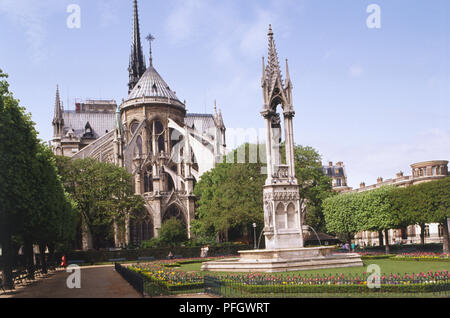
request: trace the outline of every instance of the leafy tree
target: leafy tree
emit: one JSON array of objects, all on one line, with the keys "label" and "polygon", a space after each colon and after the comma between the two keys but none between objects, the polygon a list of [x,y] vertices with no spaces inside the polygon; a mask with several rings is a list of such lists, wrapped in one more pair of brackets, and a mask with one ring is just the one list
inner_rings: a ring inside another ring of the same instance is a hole
[{"label": "leafy tree", "polygon": [[[5,283],[9,288],[13,287],[11,272],[14,265],[14,259],[20,246],[23,245],[27,261],[27,265],[30,277],[33,277],[34,270],[33,253],[33,244],[39,244],[43,258],[44,272],[46,268],[45,252],[47,245],[56,245],[57,240],[63,240],[62,236],[58,235],[62,230],[69,232],[72,209],[68,202],[55,168],[53,155],[49,148],[39,142],[30,114],[26,114],[24,109],[8,90],[8,84],[5,80],[1,80],[0,88],[0,182],[6,191],[0,191],[0,242],[3,251]],[[0,79],[8,76],[0,71]],[[69,239],[68,235],[64,239]]]},{"label": "leafy tree", "polygon": [[19,233],[23,233],[23,226],[26,214],[32,205],[32,199],[31,174],[30,167],[37,149],[37,135],[30,115],[25,113],[25,109],[19,105],[19,101],[14,98],[12,93],[8,90],[9,85],[5,79],[8,76],[0,70],[0,115],[0,183],[5,191],[0,191],[0,242],[3,251],[5,283],[10,289],[13,285],[12,276],[12,269],[15,250],[13,243],[13,237]]},{"label": "leafy tree", "polygon": [[212,170],[202,175],[201,179],[197,184],[194,191],[199,198],[196,211],[196,219],[192,223],[191,231],[198,237],[202,238],[218,236],[223,241],[228,241],[228,234],[231,228],[239,229],[241,233],[247,232],[252,228],[252,224],[256,222],[259,232],[264,225],[263,214],[263,187],[266,176],[261,173],[262,164],[259,156],[256,156],[257,163],[248,163],[255,160],[250,160],[250,152],[253,148],[260,155],[259,146],[246,144],[232,152],[228,159],[232,158],[231,162],[237,162],[238,154],[245,153],[245,158],[244,163],[225,163],[219,164]]},{"label": "leafy tree", "polygon": [[301,211],[306,214],[305,223],[311,226],[317,231],[325,232],[326,228],[322,205],[323,200],[336,194],[332,190],[332,179],[323,173],[322,160],[320,155],[314,148],[306,146],[296,145],[294,149],[295,170],[297,179],[298,179],[301,202],[306,204],[306,211]]},{"label": "leafy tree", "polygon": [[112,240],[114,237],[114,223],[121,229],[125,224],[126,218],[133,214],[133,211],[142,209],[144,205],[143,197],[133,194],[131,181],[132,177],[125,169],[116,166],[112,164],[99,162],[92,158],[72,160],[62,157],[58,157],[57,162],[58,170],[61,175],[66,189],[78,206],[79,215],[79,219],[82,229],[85,233],[89,231],[95,240],[93,241],[95,249],[110,244],[104,240]]},{"label": "leafy tree", "polygon": [[186,228],[182,223],[182,222],[175,218],[171,218],[162,224],[161,228],[159,232],[159,236],[158,241],[163,244],[168,245],[177,245],[184,242],[188,240]]},{"label": "leafy tree", "polygon": [[347,193],[336,196],[330,197],[324,200],[322,205],[327,231],[328,231],[337,235],[344,241],[349,242],[359,230],[359,225],[357,221],[356,211],[359,209],[356,203],[356,193]]},{"label": "leafy tree", "polygon": [[420,203],[420,207],[421,211],[425,216],[426,223],[438,223],[442,226],[443,232],[443,253],[449,253],[449,237],[448,218],[450,218],[450,177],[445,178],[412,186],[418,192],[422,193]]}]

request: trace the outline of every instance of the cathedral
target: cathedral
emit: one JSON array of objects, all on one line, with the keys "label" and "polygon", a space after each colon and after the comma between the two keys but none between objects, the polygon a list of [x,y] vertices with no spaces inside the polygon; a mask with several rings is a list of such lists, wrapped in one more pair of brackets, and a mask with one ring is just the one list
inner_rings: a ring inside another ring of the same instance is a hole
[{"label": "cathedral", "polygon": [[[133,177],[134,192],[142,196],[146,203],[145,218],[139,221],[128,219],[124,235],[115,235],[115,246],[134,244],[158,236],[158,232],[164,222],[172,218],[177,218],[184,224],[190,237],[190,223],[194,219],[195,205],[194,186],[202,174],[213,168],[225,154],[226,148],[225,127],[221,111],[214,105],[214,114],[192,114],[187,112],[186,101],[182,102],[157,71],[153,63],[151,47],[152,35],[146,37],[150,44],[150,56],[148,68],[142,51],[137,0],[134,0],[134,20],[132,44],[129,67],[128,97],[118,105],[115,101],[101,100],[92,100],[76,103],[74,111],[64,110],[57,87],[53,123],[54,132],[52,146],[55,154],[76,158],[92,158],[124,167]],[[83,234],[83,249],[92,248],[89,231]]]}]

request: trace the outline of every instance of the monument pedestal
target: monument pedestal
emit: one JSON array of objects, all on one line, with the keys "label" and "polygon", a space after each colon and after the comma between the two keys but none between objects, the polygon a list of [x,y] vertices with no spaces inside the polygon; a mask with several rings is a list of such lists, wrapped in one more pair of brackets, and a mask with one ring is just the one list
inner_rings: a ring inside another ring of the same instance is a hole
[{"label": "monument pedestal", "polygon": [[278,272],[295,271],[316,269],[363,266],[363,262],[357,253],[333,253],[335,246],[328,246],[324,247],[296,248],[259,250],[239,251],[240,258],[233,258],[203,263],[202,268],[203,271],[223,272]]}]

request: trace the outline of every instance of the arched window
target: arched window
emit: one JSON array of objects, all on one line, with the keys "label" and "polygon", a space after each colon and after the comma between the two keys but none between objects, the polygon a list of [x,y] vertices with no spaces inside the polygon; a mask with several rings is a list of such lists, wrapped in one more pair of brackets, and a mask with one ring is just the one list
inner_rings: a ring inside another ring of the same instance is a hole
[{"label": "arched window", "polygon": [[153,192],[153,179],[152,168],[150,165],[145,172],[144,175],[144,191],[145,193],[149,192]]},{"label": "arched window", "polygon": [[131,127],[131,132],[133,136],[136,131],[139,125],[140,124],[136,121],[133,121],[130,127]]},{"label": "arched window", "polygon": [[288,228],[292,229],[297,227],[296,224],[296,214],[295,207],[293,203],[290,203],[287,210],[288,222]]},{"label": "arched window", "polygon": [[276,221],[277,229],[285,229],[286,227],[286,219],[285,215],[284,206],[282,203],[279,203],[276,210]]},{"label": "arched window", "polygon": [[160,121],[159,120],[155,120],[157,121],[154,121],[154,135],[156,142],[157,148],[157,152],[159,153],[162,152],[160,151],[165,152],[165,144],[164,131],[164,127]]},{"label": "arched window", "polygon": [[180,221],[181,221],[184,226],[186,226],[187,222],[186,223],[185,217],[182,211],[176,204],[172,204],[166,211],[164,214],[162,222],[163,223],[173,218],[175,218]]},{"label": "arched window", "polygon": [[142,137],[140,136],[138,136],[136,142],[137,150],[136,154],[140,156],[142,156]]}]

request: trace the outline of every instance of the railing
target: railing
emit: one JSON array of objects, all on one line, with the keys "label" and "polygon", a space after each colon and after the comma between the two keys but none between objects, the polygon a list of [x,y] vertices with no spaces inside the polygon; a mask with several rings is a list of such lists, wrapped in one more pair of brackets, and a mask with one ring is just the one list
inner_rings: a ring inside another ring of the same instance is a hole
[{"label": "railing", "polygon": [[142,276],[137,273],[132,271],[127,268],[122,266],[118,263],[115,263],[115,270],[131,285],[140,293],[144,296],[144,280]]},{"label": "railing", "polygon": [[450,278],[437,278],[433,280],[428,280],[425,278],[415,280],[405,279],[383,280],[378,288],[368,288],[367,281],[360,278],[352,277],[330,280],[330,277],[312,276],[305,276],[303,282],[292,281],[285,276],[277,278],[271,277],[249,279],[245,277],[233,276],[218,277],[216,276],[204,276],[205,293],[227,298],[318,298],[353,297],[358,298],[375,297],[386,298],[393,297],[397,298],[404,297],[408,298],[417,297],[446,297],[450,296]]}]

